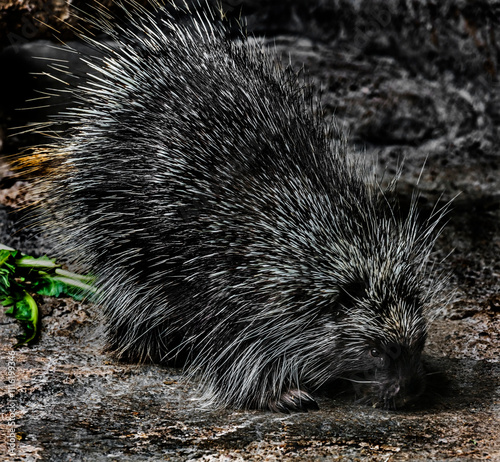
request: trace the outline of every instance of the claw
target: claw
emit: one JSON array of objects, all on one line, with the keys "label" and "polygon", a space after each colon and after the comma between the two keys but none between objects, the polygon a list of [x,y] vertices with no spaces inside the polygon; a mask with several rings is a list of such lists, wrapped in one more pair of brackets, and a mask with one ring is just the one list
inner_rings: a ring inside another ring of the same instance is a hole
[{"label": "claw", "polygon": [[291,389],[283,392],[279,400],[270,402],[268,406],[271,411],[288,414],[291,412],[306,412],[315,410],[319,410],[319,407],[315,400],[307,392],[296,389]]}]

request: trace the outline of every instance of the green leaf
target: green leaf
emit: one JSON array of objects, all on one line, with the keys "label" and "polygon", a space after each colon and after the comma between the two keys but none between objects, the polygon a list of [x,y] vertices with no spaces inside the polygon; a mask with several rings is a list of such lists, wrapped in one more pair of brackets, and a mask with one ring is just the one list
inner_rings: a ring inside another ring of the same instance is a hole
[{"label": "green leaf", "polygon": [[14,257],[17,253],[17,251],[13,251],[2,249],[0,252],[0,298],[9,296],[12,291],[12,286],[15,280],[15,276],[16,268],[14,264]]},{"label": "green leaf", "polygon": [[86,284],[91,284],[95,282],[95,276],[87,275],[82,275],[64,270],[59,268],[55,270],[55,274],[67,278],[80,281]]},{"label": "green leaf", "polygon": [[77,291],[72,289],[65,281],[61,281],[58,277],[46,276],[39,279],[34,285],[34,291],[39,294],[47,296],[58,297],[65,295],[73,296],[73,292],[77,292],[82,293],[81,289]]},{"label": "green leaf", "polygon": [[35,269],[53,269],[61,266],[55,263],[55,259],[51,259],[45,256],[37,258],[32,257],[28,256],[23,256],[15,260],[15,263],[18,268],[24,268],[26,267]]},{"label": "green leaf", "polygon": [[38,334],[38,308],[30,292],[48,296],[70,296],[80,301],[85,295],[97,292],[92,285],[95,279],[94,277],[81,275],[61,269],[54,259],[45,256],[37,258],[22,254],[16,250],[0,244],[0,302],[6,309],[6,314],[18,320],[24,328],[24,334],[18,337],[19,341],[15,347],[32,342]]},{"label": "green leaf", "polygon": [[38,325],[39,313],[37,304],[31,295],[23,290],[22,297],[13,304],[6,312],[9,316],[13,317],[19,321],[24,329],[24,333],[18,336],[18,343],[13,347],[16,348],[32,341],[36,338],[38,331]]},{"label": "green leaf", "polygon": [[3,266],[6,261],[12,256],[18,252],[15,251],[13,252],[8,250],[3,249],[5,250],[0,250],[0,267]]},{"label": "green leaf", "polygon": [[96,289],[92,286],[95,278],[91,276],[84,276],[64,270],[56,269],[54,275],[43,272],[40,272],[40,276],[33,284],[33,291],[42,295],[59,297],[60,296],[67,295],[77,300],[83,299],[85,295],[95,292]]},{"label": "green leaf", "polygon": [[24,291],[23,298],[15,303],[14,315],[17,320],[27,322],[35,322],[38,318],[38,311],[37,306],[32,296],[25,292]]},{"label": "green leaf", "polygon": [[9,314],[13,312],[14,307],[15,303],[15,299],[13,297],[9,296],[2,300],[0,302],[4,307],[12,307],[5,312],[8,314]]}]

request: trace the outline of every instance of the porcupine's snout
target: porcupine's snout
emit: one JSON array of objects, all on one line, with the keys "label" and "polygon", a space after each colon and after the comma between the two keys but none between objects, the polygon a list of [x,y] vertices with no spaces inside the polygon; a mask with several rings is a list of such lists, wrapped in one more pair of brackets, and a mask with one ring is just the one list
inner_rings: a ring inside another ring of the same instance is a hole
[{"label": "porcupine's snout", "polygon": [[408,347],[392,344],[379,349],[374,349],[371,353],[378,364],[373,368],[366,371],[361,378],[359,374],[354,382],[356,391],[360,396],[362,401],[377,407],[388,409],[398,409],[404,407],[418,398],[423,392],[425,388],[425,375],[420,352],[411,351]]}]

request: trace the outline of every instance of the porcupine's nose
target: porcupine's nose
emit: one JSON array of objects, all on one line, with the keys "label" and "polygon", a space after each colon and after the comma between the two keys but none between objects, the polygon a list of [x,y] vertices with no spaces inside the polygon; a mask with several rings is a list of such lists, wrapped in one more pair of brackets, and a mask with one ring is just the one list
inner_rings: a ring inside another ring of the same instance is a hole
[{"label": "porcupine's nose", "polygon": [[419,376],[413,376],[409,378],[398,378],[392,383],[387,385],[387,387],[384,391],[382,400],[385,406],[392,408],[398,408],[403,407],[413,401],[419,396],[420,396],[425,386]]}]

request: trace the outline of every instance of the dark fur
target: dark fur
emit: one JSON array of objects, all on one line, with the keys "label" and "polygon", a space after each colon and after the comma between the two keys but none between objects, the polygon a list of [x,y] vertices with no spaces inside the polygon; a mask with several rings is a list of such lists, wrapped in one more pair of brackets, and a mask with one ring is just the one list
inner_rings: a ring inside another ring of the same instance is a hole
[{"label": "dark fur", "polygon": [[386,406],[401,405],[420,394],[425,384],[420,358],[427,334],[423,309],[433,291],[423,283],[435,222],[419,226],[414,205],[405,221],[394,217],[383,194],[369,188],[361,171],[347,161],[345,139],[337,128],[324,126],[319,108],[293,72],[277,65],[276,59],[252,40],[228,41],[213,12],[191,18],[180,26],[167,17],[164,23],[127,1],[132,14],[127,26],[115,26],[98,16],[94,21],[116,41],[105,46],[87,39],[104,57],[82,57],[95,68],[95,77],[73,91],[81,107],[59,118],[73,125],[72,132],[47,150],[55,169],[43,182],[48,221],[55,226],[59,251],[97,273],[110,349],[120,358],[185,364],[187,373],[200,378],[206,396],[223,405],[264,408],[282,411],[317,408],[309,392],[336,378],[352,380],[364,400]]}]

